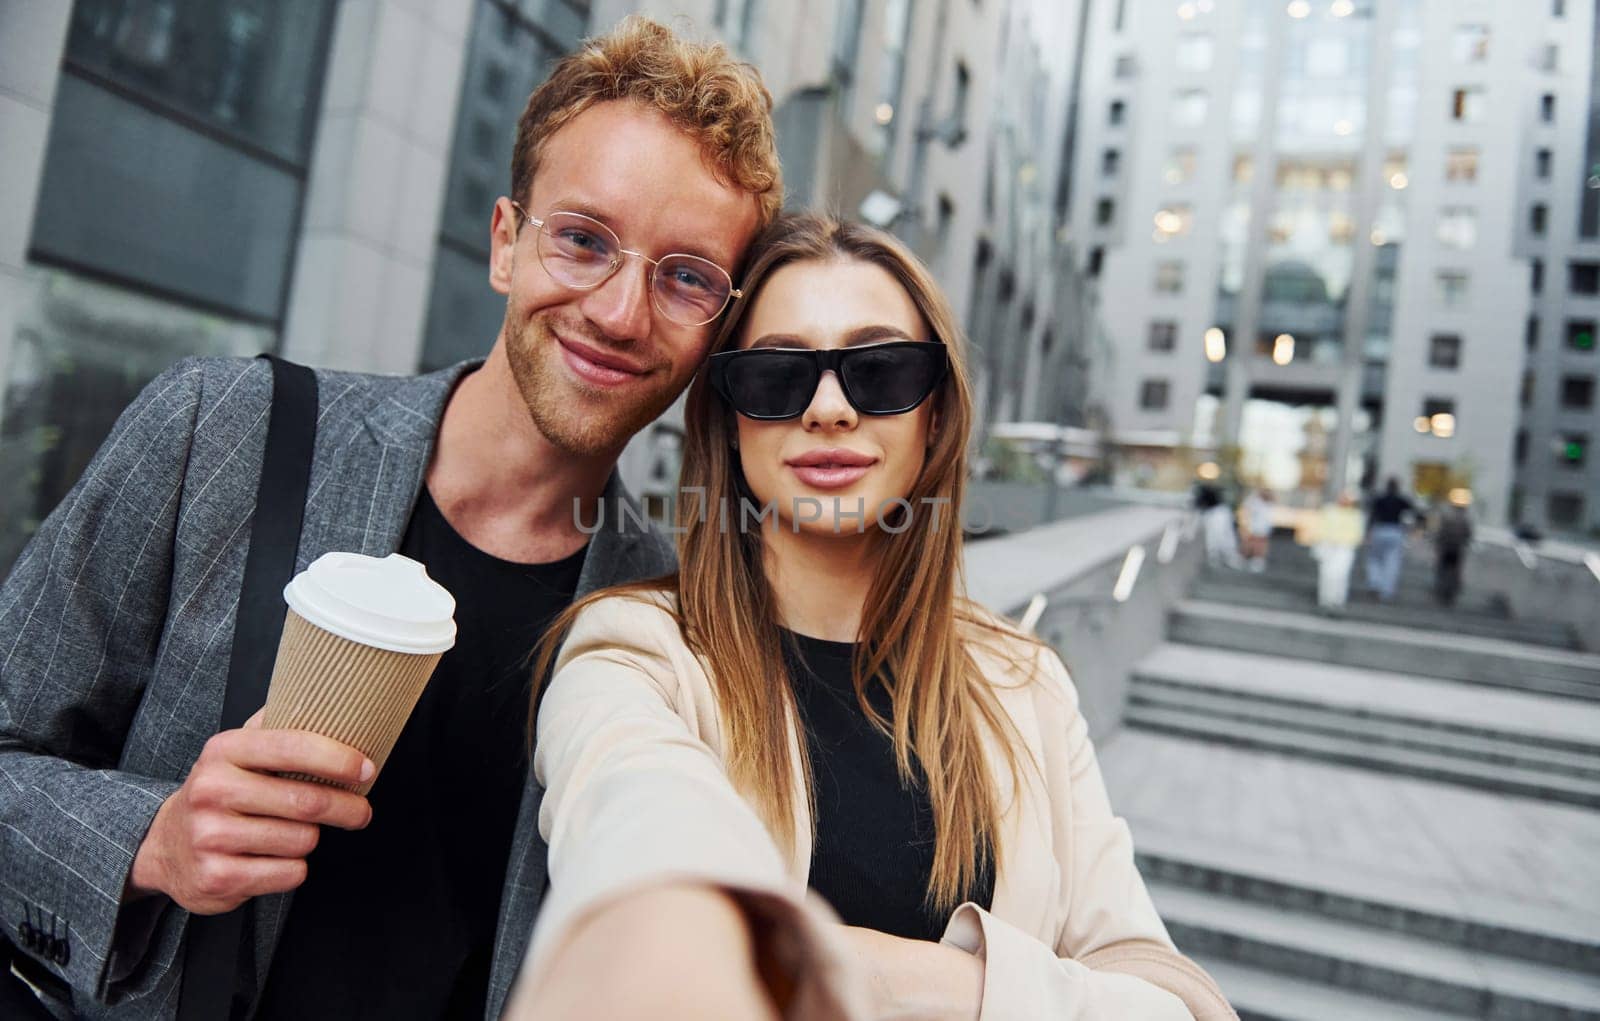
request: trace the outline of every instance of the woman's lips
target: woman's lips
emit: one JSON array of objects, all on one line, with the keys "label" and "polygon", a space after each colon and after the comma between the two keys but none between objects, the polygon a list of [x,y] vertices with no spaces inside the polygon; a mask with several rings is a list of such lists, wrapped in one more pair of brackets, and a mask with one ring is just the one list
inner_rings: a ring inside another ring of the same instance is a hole
[{"label": "woman's lips", "polygon": [[866,475],[871,469],[872,464],[856,465],[810,465],[790,464],[789,467],[802,482],[815,489],[842,489],[854,484]]},{"label": "woman's lips", "polygon": [[568,367],[583,380],[595,385],[611,387],[639,378],[641,373],[620,368],[600,362],[601,355],[591,353],[586,349],[558,339],[557,343]]}]

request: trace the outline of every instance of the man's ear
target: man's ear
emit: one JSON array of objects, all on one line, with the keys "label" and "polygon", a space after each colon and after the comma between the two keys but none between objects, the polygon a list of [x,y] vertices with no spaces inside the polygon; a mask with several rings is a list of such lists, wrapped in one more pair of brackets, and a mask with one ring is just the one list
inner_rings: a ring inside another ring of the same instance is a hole
[{"label": "man's ear", "polygon": [[507,198],[502,197],[497,200],[493,209],[490,226],[491,240],[491,253],[489,271],[489,283],[498,294],[509,295],[515,262],[515,246],[522,217]]}]

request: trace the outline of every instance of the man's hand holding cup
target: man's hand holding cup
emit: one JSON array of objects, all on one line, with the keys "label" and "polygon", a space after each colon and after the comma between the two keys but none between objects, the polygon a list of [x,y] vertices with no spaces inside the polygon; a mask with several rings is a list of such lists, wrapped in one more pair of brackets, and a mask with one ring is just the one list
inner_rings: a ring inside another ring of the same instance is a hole
[{"label": "man's hand holding cup", "polygon": [[194,914],[226,913],[252,897],[291,890],[302,884],[323,824],[354,831],[367,826],[373,813],[366,797],[441,656],[455,643],[454,598],[428,577],[422,565],[396,554],[382,560],[350,553],[327,553],[294,578],[284,592],[289,607],[265,707],[242,727],[210,737],[184,784],[161,806],[135,858],[129,883],[132,896],[163,893]]},{"label": "man's hand holding cup", "polygon": [[[321,824],[354,831],[366,827],[372,816],[366,797],[327,784],[352,785],[369,782],[377,770],[372,761],[354,748],[311,732],[260,728],[260,711],[242,728],[212,736],[183,785],[161,806],[135,858],[129,884],[134,895],[163,893],[192,913],[206,915],[227,912],[252,897],[296,889],[308,875],[306,859],[318,842]],[[320,777],[328,783],[282,777],[277,772]]]}]

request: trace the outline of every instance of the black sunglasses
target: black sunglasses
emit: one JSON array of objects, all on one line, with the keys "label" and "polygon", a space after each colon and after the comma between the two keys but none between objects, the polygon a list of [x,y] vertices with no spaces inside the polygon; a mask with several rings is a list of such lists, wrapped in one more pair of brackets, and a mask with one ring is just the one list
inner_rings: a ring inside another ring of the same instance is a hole
[{"label": "black sunglasses", "polygon": [[948,367],[947,347],[938,342],[898,341],[832,349],[759,348],[719,352],[708,359],[709,384],[736,412],[755,420],[783,420],[798,417],[810,405],[824,371],[835,371],[847,401],[860,414],[879,416],[902,414],[917,408],[943,379]]}]

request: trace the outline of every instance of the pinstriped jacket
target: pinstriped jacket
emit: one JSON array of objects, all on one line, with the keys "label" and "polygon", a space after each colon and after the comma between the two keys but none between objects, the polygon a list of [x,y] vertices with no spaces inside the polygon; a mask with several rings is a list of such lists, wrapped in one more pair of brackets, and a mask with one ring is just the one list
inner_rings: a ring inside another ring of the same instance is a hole
[{"label": "pinstriped jacket", "polygon": [[[260,360],[189,359],[160,375],[126,410],[78,484],[41,527],[0,591],[0,922],[20,949],[24,923],[55,933],[54,953],[27,952],[30,977],[58,997],[52,1007],[85,1018],[170,1018],[176,1010],[188,913],[163,897],[125,904],[123,894],[132,859],[159,805],[178,787],[219,722],[233,627],[263,453],[271,386],[270,367]],[[319,421],[297,570],[332,549],[382,556],[397,549],[417,498],[447,396],[471,363],[409,379],[319,371]],[[545,882],[546,848],[536,826],[542,791],[529,770],[505,881],[486,1014],[497,1018],[524,953]],[[672,569],[672,553],[662,538],[619,509],[631,499],[614,475],[606,490],[609,523],[592,537],[577,592]],[[252,933],[254,976],[265,976],[292,898],[281,894],[252,900],[246,931]]]}]

